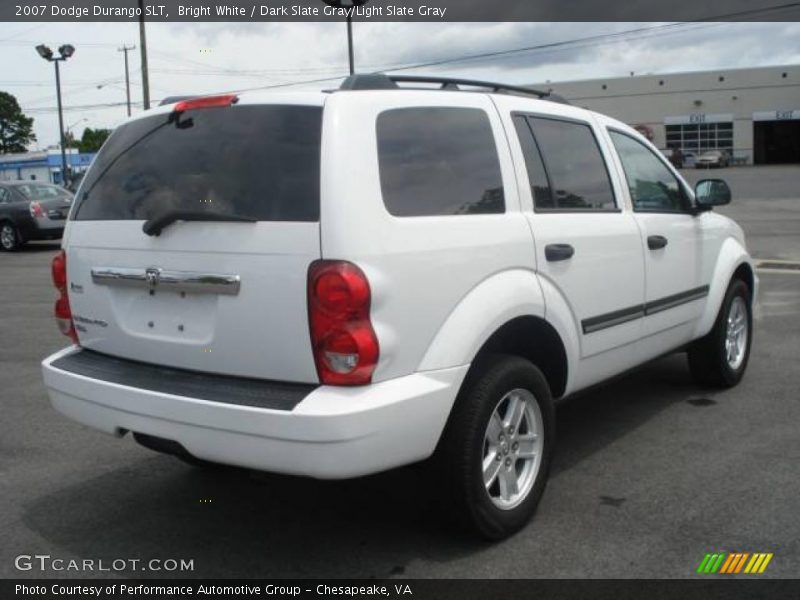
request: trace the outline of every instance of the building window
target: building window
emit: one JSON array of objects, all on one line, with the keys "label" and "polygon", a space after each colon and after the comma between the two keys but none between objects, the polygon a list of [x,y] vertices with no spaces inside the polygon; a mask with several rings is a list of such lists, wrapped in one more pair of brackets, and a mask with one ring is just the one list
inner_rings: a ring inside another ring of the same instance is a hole
[{"label": "building window", "polygon": [[666,144],[668,148],[680,148],[682,152],[700,153],[705,151],[718,149],[731,151],[733,147],[733,122],[723,122],[721,123],[710,123],[666,125]]}]

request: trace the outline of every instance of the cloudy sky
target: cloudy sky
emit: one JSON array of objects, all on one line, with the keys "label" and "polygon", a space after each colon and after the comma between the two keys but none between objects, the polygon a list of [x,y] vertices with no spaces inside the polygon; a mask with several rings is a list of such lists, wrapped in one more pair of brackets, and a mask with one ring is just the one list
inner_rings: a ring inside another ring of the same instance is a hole
[{"label": "cloudy sky", "polygon": [[[406,71],[498,80],[509,83],[525,84],[645,74],[800,63],[800,23],[483,23],[368,23],[354,23],[357,70],[368,71],[402,68]],[[146,26],[152,100],[171,95],[247,89],[327,78],[331,81],[306,83],[305,87],[334,87],[347,70],[345,25],[333,23],[151,23]],[[58,133],[53,67],[38,57],[33,46],[43,42],[54,48],[67,42],[76,46],[76,54],[61,68],[66,124],[79,138],[84,127],[112,127],[126,117],[122,45],[139,45],[138,25],[107,23],[0,23],[0,51],[3,55],[0,89],[14,94],[34,123],[40,148],[57,143]],[[140,111],[142,95],[139,50],[129,53],[134,111]],[[490,57],[454,60],[489,53]]]}]

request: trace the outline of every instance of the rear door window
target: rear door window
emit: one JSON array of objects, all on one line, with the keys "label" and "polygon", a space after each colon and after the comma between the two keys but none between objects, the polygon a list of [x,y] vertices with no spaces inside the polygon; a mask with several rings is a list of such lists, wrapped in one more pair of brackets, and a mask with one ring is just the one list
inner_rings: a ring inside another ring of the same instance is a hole
[{"label": "rear door window", "polygon": [[377,136],[380,178],[383,198],[386,208],[392,215],[401,217],[418,216],[503,213],[505,209],[503,183],[492,128],[486,113],[482,109],[453,107],[417,107],[386,110],[377,117]]},{"label": "rear door window", "polygon": [[171,210],[210,211],[268,221],[315,221],[319,220],[321,130],[322,108],[314,106],[284,105],[245,105],[232,107],[189,110],[183,113],[162,114],[135,120],[117,129],[103,147],[85,178],[74,214],[77,220],[143,220]]}]

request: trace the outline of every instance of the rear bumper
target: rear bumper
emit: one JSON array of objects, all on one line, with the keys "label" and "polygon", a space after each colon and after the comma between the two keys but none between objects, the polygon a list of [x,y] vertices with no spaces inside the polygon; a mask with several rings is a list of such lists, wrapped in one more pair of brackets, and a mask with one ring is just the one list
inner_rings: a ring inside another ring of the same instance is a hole
[{"label": "rear bumper", "polygon": [[175,395],[107,381],[57,368],[52,363],[81,350],[73,346],[51,356],[42,362],[44,380],[53,406],[63,414],[86,425],[117,436],[132,431],[179,442],[190,454],[202,459],[261,470],[330,479],[349,478],[382,471],[427,458],[433,453],[468,366],[420,373],[370,385],[350,388],[325,386],[315,388],[289,411]]}]

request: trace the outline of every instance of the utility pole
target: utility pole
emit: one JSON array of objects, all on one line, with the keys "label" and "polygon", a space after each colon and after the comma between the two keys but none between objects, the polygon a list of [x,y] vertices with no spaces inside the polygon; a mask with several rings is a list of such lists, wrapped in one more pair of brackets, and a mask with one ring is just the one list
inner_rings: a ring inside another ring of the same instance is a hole
[{"label": "utility pole", "polygon": [[129,118],[131,115],[131,104],[130,91],[129,72],[128,51],[133,50],[137,47],[133,45],[129,47],[123,44],[123,48],[118,48],[118,52],[119,51],[124,53],[125,77],[126,94],[127,110],[127,114]]},{"label": "utility pole", "polygon": [[143,96],[143,104],[144,110],[148,110],[150,106],[149,80],[147,56],[145,27],[144,14],[145,16],[144,0],[138,0],[138,5],[140,12],[139,22],[140,44],[141,65]]}]

